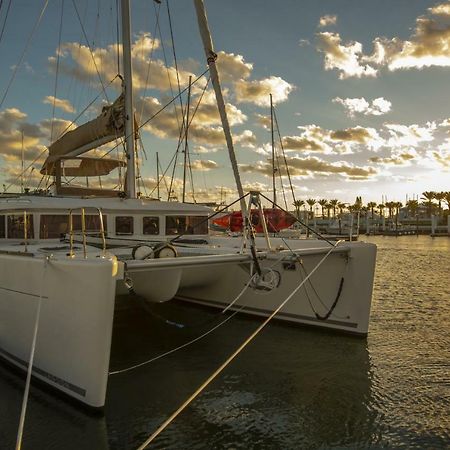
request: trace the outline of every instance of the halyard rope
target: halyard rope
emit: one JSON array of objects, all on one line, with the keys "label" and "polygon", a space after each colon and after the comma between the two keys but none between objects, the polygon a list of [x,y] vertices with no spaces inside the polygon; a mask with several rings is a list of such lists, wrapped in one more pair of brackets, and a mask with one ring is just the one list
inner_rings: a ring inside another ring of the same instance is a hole
[{"label": "halyard rope", "polygon": [[173,420],[195,399],[235,358],[265,327],[273,318],[291,299],[321,265],[341,241],[337,241],[311,271],[308,275],[274,311],[232,354],[228,359],[205,380],[188,399],[184,401],[180,407],[166,419],[146,441],[138,447],[138,450],[144,450],[166,427],[170,425]]}]

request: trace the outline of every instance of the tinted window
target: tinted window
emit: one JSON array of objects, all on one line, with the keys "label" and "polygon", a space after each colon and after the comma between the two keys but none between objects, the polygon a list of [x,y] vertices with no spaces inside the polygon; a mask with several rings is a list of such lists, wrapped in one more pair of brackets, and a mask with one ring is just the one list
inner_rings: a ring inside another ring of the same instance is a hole
[{"label": "tinted window", "polygon": [[197,216],[166,216],[166,235],[191,234],[208,234],[208,222],[207,217]]},{"label": "tinted window", "polygon": [[[24,215],[8,215],[7,227],[8,233],[8,238],[15,239],[24,239]],[[27,215],[27,238],[34,238],[33,215]]]},{"label": "tinted window", "polygon": [[5,217],[4,215],[0,215],[0,238],[4,238],[6,237],[5,232]]},{"label": "tinted window", "polygon": [[[100,218],[98,214],[92,215],[85,214],[85,224],[87,232],[101,232],[100,222]],[[73,215],[73,231],[81,231],[81,215]],[[103,222],[104,230],[107,231],[107,216],[103,214]]]},{"label": "tinted window", "polygon": [[155,235],[159,234],[159,218],[157,217],[143,217],[143,234],[146,235]]},{"label": "tinted window", "polygon": [[69,232],[69,228],[68,223],[69,222],[68,215],[40,215],[40,239],[53,239],[58,238],[65,234]]},{"label": "tinted window", "polygon": [[127,216],[117,216],[115,219],[115,231],[116,235],[132,235],[134,231],[134,226],[133,217]]}]

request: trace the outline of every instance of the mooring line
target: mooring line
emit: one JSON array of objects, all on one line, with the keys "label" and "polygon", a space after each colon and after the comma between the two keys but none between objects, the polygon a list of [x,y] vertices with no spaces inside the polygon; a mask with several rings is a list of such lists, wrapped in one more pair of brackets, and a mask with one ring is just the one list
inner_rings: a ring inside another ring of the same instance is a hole
[{"label": "mooring line", "polygon": [[164,421],[158,428],[144,443],[139,446],[137,450],[143,450],[163,431],[167,428],[176,417],[213,381],[235,358],[265,327],[281,309],[285,306],[304,284],[320,266],[331,253],[336,246],[341,242],[337,241],[311,271],[308,275],[274,311],[232,354],[229,358],[204,381],[188,399],[183,402],[181,406]]},{"label": "mooring line", "polygon": [[27,371],[27,375],[25,389],[23,397],[21,412],[17,436],[16,443],[16,450],[21,450],[22,444],[23,432],[26,414],[31,379],[36,343],[40,317],[41,305],[43,297],[43,293],[45,285],[45,278],[47,266],[49,260],[49,256],[46,256],[44,260],[43,272],[42,281],[41,292],[39,297],[36,315],[31,348],[29,361]]}]

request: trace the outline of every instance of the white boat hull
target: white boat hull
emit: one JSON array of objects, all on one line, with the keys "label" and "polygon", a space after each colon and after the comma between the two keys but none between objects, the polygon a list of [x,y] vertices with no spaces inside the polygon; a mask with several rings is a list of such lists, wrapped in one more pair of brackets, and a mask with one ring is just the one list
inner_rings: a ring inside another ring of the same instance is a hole
[{"label": "white boat hull", "polygon": [[34,376],[70,396],[92,407],[100,407],[104,405],[108,376],[117,271],[118,265],[115,258],[74,259],[63,255],[49,259],[44,275],[45,258],[0,253],[0,357],[25,370],[28,366],[38,304],[41,295],[41,308],[33,368]]},{"label": "white boat hull", "polygon": [[[310,278],[311,284],[307,282],[282,309],[275,317],[284,321],[343,331],[364,336],[368,331],[376,255],[376,245],[361,243],[343,245],[332,252]],[[298,258],[302,260],[306,273],[302,271],[298,262],[293,262],[291,252],[268,254],[266,259],[261,260],[261,268],[271,268],[280,274],[280,285],[270,292],[259,291],[249,287],[231,309],[242,309],[246,313],[261,316],[268,316],[286,299],[319,262],[330,248],[322,247],[317,249],[304,249],[298,252]],[[232,266],[200,267],[184,269],[177,297],[183,300],[220,308],[224,308],[234,300],[250,279],[249,266],[236,264]],[[211,276],[211,271],[215,272],[216,283],[202,286],[192,281]],[[332,311],[328,318],[323,319],[331,309]],[[332,310],[334,301],[337,305]],[[316,317],[316,311],[321,318]],[[280,260],[284,253],[285,258]]]}]

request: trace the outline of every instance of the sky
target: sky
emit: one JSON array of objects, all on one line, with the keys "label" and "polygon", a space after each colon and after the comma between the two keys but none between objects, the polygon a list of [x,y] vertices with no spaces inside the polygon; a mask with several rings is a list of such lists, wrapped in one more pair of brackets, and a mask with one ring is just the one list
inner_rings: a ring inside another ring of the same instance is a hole
[{"label": "sky", "polygon": [[[275,147],[277,158],[277,196],[292,205],[285,159],[297,199],[321,198],[352,202],[361,195],[363,202],[389,200],[404,201],[425,191],[450,191],[450,2],[419,0],[281,0],[277,2],[261,0],[204,0],[207,12],[244,189],[255,189],[273,197],[269,94],[272,94],[281,142],[276,131]],[[14,193],[21,189],[22,148],[26,171],[22,182],[30,188],[46,185],[38,172],[47,153],[46,147],[66,129],[72,129],[95,117],[104,105],[119,96],[117,29],[115,0],[58,0],[44,1],[6,0],[0,3],[0,166],[0,184]],[[143,123],[178,93],[178,80],[183,91],[188,85],[190,75],[195,79],[205,71],[206,65],[192,1],[171,0],[169,6],[178,72],[175,67],[166,0],[156,2],[131,0],[135,107],[139,122]],[[195,200],[233,200],[237,194],[213,92],[206,73],[192,86],[190,115],[196,111],[189,130],[188,141]],[[181,110],[178,102],[176,111],[173,104],[142,127],[141,175],[148,195],[156,186],[156,151],[160,159],[162,172],[167,168],[177,148]],[[179,153],[174,182],[175,195],[181,199],[184,154]],[[187,199],[192,201],[192,185],[188,169]],[[116,175],[102,185],[117,185]],[[165,184],[161,185],[161,198],[167,199]],[[95,152],[102,156],[110,145]],[[187,94],[182,94],[183,105],[187,104]],[[110,155],[123,157],[115,149]]]}]

